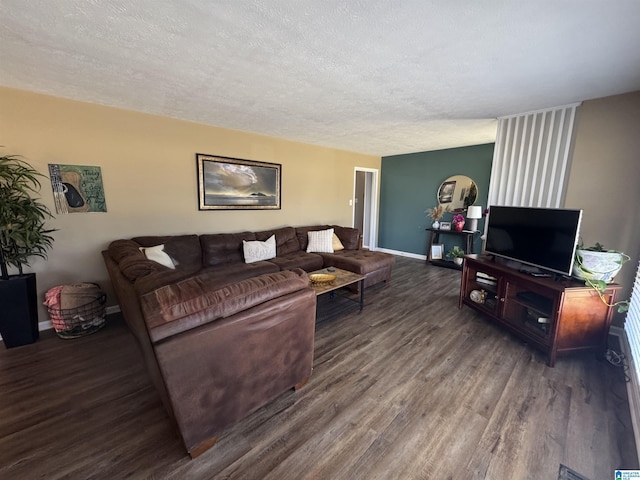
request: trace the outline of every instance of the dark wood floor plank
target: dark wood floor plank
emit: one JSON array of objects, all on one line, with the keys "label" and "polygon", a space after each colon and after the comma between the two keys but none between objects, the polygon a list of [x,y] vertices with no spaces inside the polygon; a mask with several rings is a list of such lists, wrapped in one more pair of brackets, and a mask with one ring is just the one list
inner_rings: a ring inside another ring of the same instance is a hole
[{"label": "dark wood floor plank", "polygon": [[375,286],[366,290],[364,311],[351,310],[339,316],[340,304],[329,305],[333,316],[316,327],[314,371],[308,384],[300,390],[287,392],[222,433],[215,447],[191,461],[176,435],[147,376],[136,343],[121,321],[111,317],[106,328],[91,336],[65,341],[45,332],[41,340],[30,346],[0,351],[0,478],[103,479],[121,478],[230,479],[458,479],[555,479],[560,462],[592,479],[612,477],[613,468],[638,468],[622,371],[586,353],[559,359],[553,369],[547,367],[543,356],[469,308],[456,308],[461,272],[427,265],[422,261],[398,257],[391,284]]},{"label": "dark wood floor plank", "polygon": [[492,416],[475,450],[468,460],[468,474],[473,478],[528,478],[521,475],[514,475],[519,461],[518,455],[526,454],[524,449],[520,450],[525,433],[525,420],[534,398],[535,392],[532,387],[538,383],[535,376],[538,372],[531,368],[531,363],[535,361],[530,354],[524,353],[519,358]]}]

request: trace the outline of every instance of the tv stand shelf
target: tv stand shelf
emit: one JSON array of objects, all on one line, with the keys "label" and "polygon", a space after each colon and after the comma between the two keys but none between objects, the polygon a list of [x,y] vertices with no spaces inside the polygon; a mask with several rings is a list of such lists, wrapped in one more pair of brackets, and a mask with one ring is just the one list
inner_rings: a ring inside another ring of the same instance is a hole
[{"label": "tv stand shelf", "polygon": [[[595,290],[576,280],[562,277],[536,277],[510,268],[488,256],[468,255],[464,259],[459,302],[459,309],[466,305],[492,318],[495,323],[505,328],[528,343],[546,353],[548,366],[553,367],[557,356],[581,350],[594,349],[601,355],[606,353],[608,333],[614,309],[604,303]],[[609,305],[613,305],[621,285],[609,284],[603,295]]]}]

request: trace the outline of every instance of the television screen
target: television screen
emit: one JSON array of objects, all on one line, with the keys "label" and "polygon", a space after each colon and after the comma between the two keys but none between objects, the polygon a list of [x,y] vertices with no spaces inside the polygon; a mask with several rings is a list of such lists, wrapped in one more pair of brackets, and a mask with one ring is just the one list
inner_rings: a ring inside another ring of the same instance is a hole
[{"label": "television screen", "polygon": [[543,269],[570,276],[572,268],[579,232],[582,210],[523,207],[491,206],[488,219],[485,252],[491,254]]}]

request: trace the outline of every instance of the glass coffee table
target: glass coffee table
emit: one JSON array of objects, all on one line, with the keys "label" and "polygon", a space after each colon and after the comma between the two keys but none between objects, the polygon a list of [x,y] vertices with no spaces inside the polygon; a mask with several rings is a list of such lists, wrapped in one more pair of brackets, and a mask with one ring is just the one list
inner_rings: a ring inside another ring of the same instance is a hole
[{"label": "glass coffee table", "polygon": [[[364,284],[365,276],[337,268],[329,267],[317,271],[309,272],[310,280],[310,285],[315,291],[317,297],[328,293],[332,299],[336,290],[359,282],[359,298],[357,301],[361,312],[364,306]],[[336,279],[331,282],[314,283],[311,279],[313,275],[335,275]]]}]

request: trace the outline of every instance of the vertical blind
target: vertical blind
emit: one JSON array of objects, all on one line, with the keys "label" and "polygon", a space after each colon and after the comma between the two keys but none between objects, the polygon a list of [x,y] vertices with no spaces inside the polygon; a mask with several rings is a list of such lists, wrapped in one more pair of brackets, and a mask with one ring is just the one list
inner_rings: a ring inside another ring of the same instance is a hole
[{"label": "vertical blind", "polygon": [[529,206],[534,207],[562,207],[564,203],[568,167],[571,150],[576,111],[579,103],[518,115],[499,118],[489,191],[489,205]]},{"label": "vertical blind", "polygon": [[633,424],[637,450],[640,456],[640,433],[639,429],[640,419],[640,387],[639,383],[640,377],[640,265],[638,266],[630,300],[629,310],[626,317],[624,327],[630,352],[631,359],[629,363],[631,368],[630,375],[631,381],[627,390],[628,394],[630,411]]},{"label": "vertical blind", "polygon": [[631,296],[629,310],[627,314],[624,327],[631,352],[631,356],[635,367],[635,380],[640,379],[640,265],[637,271]]}]

